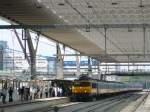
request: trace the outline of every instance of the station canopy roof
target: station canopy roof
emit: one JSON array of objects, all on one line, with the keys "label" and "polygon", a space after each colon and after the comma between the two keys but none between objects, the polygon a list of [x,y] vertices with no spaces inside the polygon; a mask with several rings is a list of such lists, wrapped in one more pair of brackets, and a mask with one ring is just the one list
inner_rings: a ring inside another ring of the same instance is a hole
[{"label": "station canopy roof", "polygon": [[[0,15],[17,23],[26,25],[35,24],[41,25],[54,24],[63,24],[72,26],[73,25],[86,25],[86,28],[80,27],[60,28],[40,29],[41,33],[47,37],[55,40],[71,47],[79,51],[84,54],[101,59],[102,61],[115,62],[149,62],[150,60],[150,15],[150,0],[0,0]],[[94,27],[95,24],[98,27]]]}]

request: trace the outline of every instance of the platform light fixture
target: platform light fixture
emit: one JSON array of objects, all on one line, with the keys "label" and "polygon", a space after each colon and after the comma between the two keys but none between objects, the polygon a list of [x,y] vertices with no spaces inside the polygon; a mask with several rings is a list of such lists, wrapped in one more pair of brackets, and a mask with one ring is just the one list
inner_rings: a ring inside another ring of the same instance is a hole
[{"label": "platform light fixture", "polygon": [[86,32],[90,32],[90,25],[86,25]]},{"label": "platform light fixture", "polygon": [[59,6],[64,6],[66,4],[62,3],[58,3]]},{"label": "platform light fixture", "polygon": [[8,6],[12,6],[14,4],[9,3],[6,3],[2,5]]},{"label": "platform light fixture", "polygon": [[41,0],[36,0],[40,3],[43,1]]},{"label": "platform light fixture", "polygon": [[114,6],[119,4],[117,1],[113,0],[111,0],[111,5],[113,5]]},{"label": "platform light fixture", "polygon": [[132,32],[134,31],[130,28],[128,28],[128,32]]},{"label": "platform light fixture", "polygon": [[139,7],[142,8],[145,6],[141,4],[140,3]]},{"label": "platform light fixture", "polygon": [[43,7],[38,3],[36,3],[34,4],[37,9],[41,9]]},{"label": "platform light fixture", "polygon": [[87,6],[88,8],[92,8],[94,7],[87,2]]},{"label": "platform light fixture", "polygon": [[144,1],[140,0],[140,2],[139,7],[142,8],[144,7],[143,2]]},{"label": "platform light fixture", "polygon": [[36,8],[41,9],[43,7],[40,6],[36,6]]},{"label": "platform light fixture", "polygon": [[118,5],[118,3],[116,2],[112,2],[111,5]]},{"label": "platform light fixture", "polygon": [[89,5],[88,4],[88,8],[93,8],[93,6]]}]

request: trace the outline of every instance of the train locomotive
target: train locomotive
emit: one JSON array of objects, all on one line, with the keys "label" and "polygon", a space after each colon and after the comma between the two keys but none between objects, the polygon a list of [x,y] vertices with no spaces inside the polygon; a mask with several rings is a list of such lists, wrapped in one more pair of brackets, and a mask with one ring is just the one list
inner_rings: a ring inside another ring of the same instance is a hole
[{"label": "train locomotive", "polygon": [[91,99],[96,98],[102,95],[107,94],[111,94],[127,92],[132,91],[138,91],[142,90],[142,86],[138,84],[134,84],[119,82],[107,81],[103,81],[91,79],[81,80],[80,78],[79,80],[75,80],[73,83],[72,88],[72,94],[74,99]]}]

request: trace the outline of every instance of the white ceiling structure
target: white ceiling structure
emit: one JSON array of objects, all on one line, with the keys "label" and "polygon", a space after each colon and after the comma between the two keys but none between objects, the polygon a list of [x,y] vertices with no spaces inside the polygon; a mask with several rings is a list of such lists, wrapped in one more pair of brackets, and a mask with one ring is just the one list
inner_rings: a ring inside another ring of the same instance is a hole
[{"label": "white ceiling structure", "polygon": [[[41,30],[42,34],[59,42],[61,42],[85,54],[90,55],[94,57],[98,57],[102,60],[112,62],[110,61],[125,62],[131,61],[134,62],[150,62],[150,29],[144,26],[146,24],[150,24],[150,0],[0,0],[0,15],[15,22],[23,24],[54,24],[77,25],[84,25],[86,24],[90,26],[90,24],[97,25],[104,25],[104,28],[101,27],[97,28],[92,27],[86,28],[77,28],[73,27],[70,29],[65,28],[61,29],[57,28],[45,30]],[[137,27],[140,23],[141,27]],[[126,25],[126,27],[123,26]]]}]

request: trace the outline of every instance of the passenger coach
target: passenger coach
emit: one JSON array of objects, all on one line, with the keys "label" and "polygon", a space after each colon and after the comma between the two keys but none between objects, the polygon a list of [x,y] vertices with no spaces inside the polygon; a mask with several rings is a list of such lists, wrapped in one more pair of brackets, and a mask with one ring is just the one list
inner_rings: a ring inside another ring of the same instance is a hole
[{"label": "passenger coach", "polygon": [[132,85],[128,83],[116,82],[106,81],[94,80],[91,79],[87,80],[76,80],[73,82],[72,91],[73,98],[78,99],[89,98],[87,99],[91,98],[95,98],[103,94],[107,94],[118,93],[132,91],[137,91],[142,90],[142,86],[138,84],[132,84]]}]

